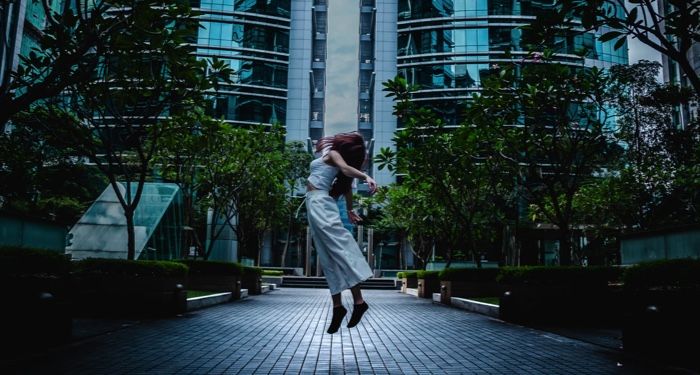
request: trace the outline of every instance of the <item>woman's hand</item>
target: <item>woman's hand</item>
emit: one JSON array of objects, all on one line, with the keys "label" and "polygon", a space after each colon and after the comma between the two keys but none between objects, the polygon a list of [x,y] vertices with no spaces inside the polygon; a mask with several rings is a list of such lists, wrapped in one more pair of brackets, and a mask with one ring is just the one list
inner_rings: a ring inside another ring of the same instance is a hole
[{"label": "woman's hand", "polygon": [[365,180],[368,185],[370,193],[371,194],[375,193],[377,186],[376,181],[372,178],[368,176],[367,176],[366,180]]},{"label": "woman's hand", "polygon": [[352,224],[356,224],[362,221],[362,218],[356,213],[352,210],[350,210],[349,212],[348,210],[348,215],[349,219]]}]

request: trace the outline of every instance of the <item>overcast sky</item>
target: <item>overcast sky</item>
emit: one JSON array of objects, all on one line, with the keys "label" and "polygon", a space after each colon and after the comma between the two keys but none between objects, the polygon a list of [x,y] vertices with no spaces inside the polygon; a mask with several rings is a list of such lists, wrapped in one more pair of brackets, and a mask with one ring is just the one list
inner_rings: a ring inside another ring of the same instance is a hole
[{"label": "overcast sky", "polygon": [[[638,41],[639,40],[629,37],[628,38],[628,47],[629,63],[633,64],[641,60],[656,61],[660,63],[662,62],[660,53]],[[658,77],[659,81],[663,81],[663,76],[661,70]],[[636,6],[636,5],[627,3],[628,10]],[[657,40],[652,36],[651,36],[653,40]],[[657,2],[655,5],[659,4]]]},{"label": "overcast sky", "polygon": [[[662,62],[660,53],[650,47],[647,46],[635,39],[628,37],[629,55],[629,63],[633,64],[640,60],[656,61],[660,63]],[[663,81],[663,76],[660,70],[658,78],[661,81]]]}]

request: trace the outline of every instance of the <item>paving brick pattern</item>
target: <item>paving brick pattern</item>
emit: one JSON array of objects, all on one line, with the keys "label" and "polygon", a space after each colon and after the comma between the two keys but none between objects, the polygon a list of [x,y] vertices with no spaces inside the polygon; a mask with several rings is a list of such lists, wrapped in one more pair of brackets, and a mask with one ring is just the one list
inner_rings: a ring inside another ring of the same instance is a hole
[{"label": "paving brick pattern", "polygon": [[[193,312],[177,318],[148,321],[71,345],[34,360],[21,362],[5,373],[80,374],[250,374],[318,373],[379,374],[628,374],[655,373],[659,371],[637,363],[622,363],[619,353],[606,348],[544,332],[504,323],[494,319],[444,306],[393,291],[367,291],[364,296],[371,307],[359,327],[348,329],[343,326],[338,333],[331,335],[325,333],[330,311],[330,301],[327,290],[285,288],[270,293],[227,304]],[[343,295],[346,306],[352,305],[349,293]]]}]

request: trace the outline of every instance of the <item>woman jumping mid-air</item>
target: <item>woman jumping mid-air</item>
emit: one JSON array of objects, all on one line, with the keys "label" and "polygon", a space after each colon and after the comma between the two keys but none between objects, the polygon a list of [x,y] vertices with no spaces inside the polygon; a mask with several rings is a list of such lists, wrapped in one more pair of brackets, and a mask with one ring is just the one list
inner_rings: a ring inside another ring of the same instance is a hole
[{"label": "woman jumping mid-air", "polygon": [[356,326],[369,307],[363,299],[359,284],[373,275],[371,270],[351,233],[342,225],[336,200],[344,195],[350,221],[354,224],[362,220],[352,209],[352,182],[354,178],[366,180],[371,194],[376,190],[376,182],[370,177],[359,170],[367,158],[364,140],[358,132],[338,134],[320,139],[316,146],[316,152],[321,155],[310,163],[310,175],[307,182],[306,204],[309,224],[314,244],[329,287],[333,303],[333,313],[332,320],[327,332],[331,334],[337,332],[347,312],[341,301],[341,292],[346,289],[351,289],[355,305],[347,328]]}]

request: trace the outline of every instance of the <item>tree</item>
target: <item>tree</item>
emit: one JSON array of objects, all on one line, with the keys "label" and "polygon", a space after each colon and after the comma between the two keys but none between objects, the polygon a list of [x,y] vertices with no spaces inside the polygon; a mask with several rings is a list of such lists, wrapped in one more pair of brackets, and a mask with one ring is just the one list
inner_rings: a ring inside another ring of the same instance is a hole
[{"label": "tree", "polygon": [[160,141],[160,146],[156,151],[154,165],[158,167],[158,172],[163,180],[178,184],[183,196],[184,224],[193,230],[196,241],[196,246],[204,257],[207,253],[197,234],[206,234],[206,207],[202,204],[203,184],[202,170],[206,162],[215,162],[216,155],[208,155],[207,152],[219,152],[216,148],[209,147],[208,137],[218,140],[220,136],[217,132],[224,124],[206,115],[202,109],[196,109],[172,119],[170,131],[163,134]]},{"label": "tree", "polygon": [[387,96],[396,97],[395,113],[402,119],[404,127],[395,138],[397,152],[382,148],[377,160],[379,169],[387,167],[404,175],[404,184],[413,190],[429,187],[432,199],[450,220],[437,228],[440,234],[440,242],[447,246],[448,265],[454,249],[467,248],[479,268],[481,264],[480,242],[492,238],[502,220],[501,206],[496,204],[504,199],[498,195],[503,193],[502,184],[503,176],[498,170],[498,158],[488,157],[489,137],[491,126],[476,127],[464,124],[457,131],[444,128],[444,122],[428,109],[417,106],[410,96],[411,89],[402,77],[385,83]]},{"label": "tree", "polygon": [[[47,25],[40,35],[37,48],[33,49],[28,56],[22,56],[20,65],[17,71],[11,74],[0,74],[0,129],[4,129],[5,125],[14,114],[27,110],[34,102],[55,97],[75,82],[94,81],[94,72],[100,61],[100,56],[97,52],[107,45],[115,30],[123,29],[136,14],[130,13],[122,17],[114,17],[108,12],[110,8],[119,8],[128,6],[133,2],[121,0],[64,1],[59,9],[52,9],[50,0],[41,0]],[[0,27],[0,56],[7,56],[13,53],[8,37],[13,37],[11,22],[1,22]],[[0,5],[0,13],[8,9],[13,1],[5,0]]]},{"label": "tree", "polygon": [[295,220],[296,210],[299,203],[295,195],[298,188],[303,189],[305,179],[309,174],[309,163],[313,160],[313,156],[305,150],[305,146],[303,142],[295,141],[286,144],[284,158],[287,164],[285,175],[285,186],[287,190],[287,200],[286,204],[287,210],[287,225],[286,238],[281,255],[281,266],[284,267]]},{"label": "tree", "polygon": [[660,3],[652,0],[558,0],[551,10],[540,15],[533,24],[538,34],[546,37],[559,33],[561,26],[569,27],[579,20],[583,32],[602,30],[606,32],[598,39],[602,42],[616,40],[613,48],[618,49],[622,47],[628,37],[635,38],[677,63],[696,93],[700,93],[700,78],[688,53],[691,47],[700,40],[700,0],[667,0],[665,9],[660,9]]},{"label": "tree", "polygon": [[518,176],[520,193],[526,201],[534,205],[536,215],[558,226],[561,265],[571,264],[572,240],[572,226],[574,219],[573,199],[578,190],[597,173],[601,173],[620,151],[614,141],[610,105],[609,76],[597,68],[574,68],[549,62],[550,52],[546,52],[539,63],[519,65],[515,64],[501,67],[497,78],[485,80],[482,94],[475,97],[470,111],[475,115],[470,118],[476,125],[497,124],[503,133],[491,141],[497,146],[496,151],[506,162],[513,174]]},{"label": "tree", "polygon": [[284,201],[283,176],[285,164],[282,156],[283,144],[282,128],[275,126],[268,130],[261,126],[248,129],[233,127],[221,121],[201,121],[197,135],[201,142],[197,143],[199,150],[191,149],[195,154],[196,161],[198,192],[200,199],[200,207],[211,209],[212,222],[208,234],[208,244],[205,249],[205,259],[210,256],[215,242],[227,227],[236,233],[240,254],[256,259],[261,241],[261,233],[268,229],[279,217]]},{"label": "tree", "polygon": [[419,267],[424,270],[428,261],[435,248],[441,224],[451,221],[433,201],[433,197],[428,190],[425,182],[422,189],[409,188],[403,185],[394,185],[388,188],[380,188],[374,198],[381,207],[382,216],[375,224],[375,229],[382,231],[397,231],[401,234],[405,234],[411,246],[411,251],[419,261]]},{"label": "tree", "polygon": [[[52,131],[62,132],[64,138],[79,154],[88,158],[108,179],[124,211],[127,227],[127,259],[135,259],[134,212],[139,203],[145,181],[151,172],[152,162],[162,136],[172,128],[178,117],[205,105],[203,92],[216,88],[216,84],[230,76],[230,68],[218,60],[211,63],[196,60],[187,42],[197,33],[198,21],[186,2],[178,0],[133,0],[121,4],[125,7],[111,12],[109,17],[120,21],[108,31],[104,41],[94,52],[99,60],[92,80],[73,82],[66,93],[55,103],[58,108],[73,115],[73,119],[52,124]],[[118,179],[125,182],[125,189],[121,191]]]},{"label": "tree", "polygon": [[13,117],[13,131],[0,134],[0,178],[3,182],[0,186],[0,210],[17,215],[46,219],[69,225],[74,223],[98,194],[102,191],[107,183],[99,171],[75,158],[71,150],[63,147],[61,140],[56,139],[54,134],[44,128],[43,124],[51,120],[48,111],[37,107],[28,112],[20,112]]},{"label": "tree", "polygon": [[659,83],[656,79],[660,65],[654,62],[642,61],[630,66],[615,66],[610,71],[611,81],[619,131],[614,135],[625,148],[619,163],[613,165],[609,173],[591,181],[575,196],[574,204],[580,215],[578,222],[592,224],[600,232],[612,232],[618,235],[622,232],[653,229],[671,225],[698,222],[697,176],[693,169],[697,164],[697,147],[700,136],[696,123],[680,129],[674,125],[671,116],[674,106],[680,102],[692,100],[692,94],[673,86]]},{"label": "tree", "polygon": [[281,168],[284,164],[280,158],[282,154],[278,149],[275,154],[265,156],[268,162],[266,166],[251,173],[249,183],[239,192],[238,203],[238,219],[234,228],[236,235],[240,257],[244,256],[250,259],[254,259],[256,264],[260,266],[260,257],[264,236],[273,226],[282,225],[287,217],[284,208],[286,201],[286,190],[283,183],[283,177],[284,170]]}]

